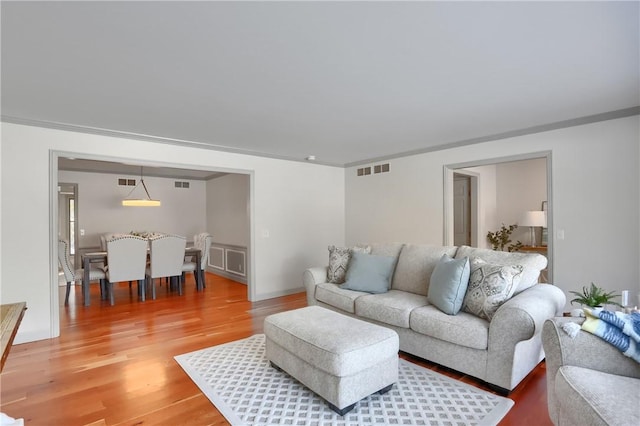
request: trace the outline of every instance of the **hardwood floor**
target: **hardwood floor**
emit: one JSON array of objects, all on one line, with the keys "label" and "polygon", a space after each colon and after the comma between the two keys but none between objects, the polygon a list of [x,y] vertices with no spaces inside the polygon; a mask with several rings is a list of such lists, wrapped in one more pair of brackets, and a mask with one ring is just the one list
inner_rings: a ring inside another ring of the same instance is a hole
[{"label": "hardwood floor", "polygon": [[[60,338],[18,345],[12,348],[0,378],[0,411],[14,417],[22,417],[27,425],[65,426],[80,425],[206,425],[227,424],[224,418],[172,358],[176,355],[262,333],[263,319],[269,314],[307,306],[304,293],[253,303],[247,301],[247,286],[207,273],[207,289],[196,293],[192,275],[188,277],[183,296],[167,292],[163,283],[156,301],[137,302],[135,284],[131,292],[125,283],[116,288],[115,307],[100,299],[98,285],[91,285],[91,307],[83,307],[79,287],[72,290],[69,307],[61,307],[61,334]],[[517,403],[499,425],[550,425],[546,402],[545,368],[541,363],[509,397]],[[486,386],[471,378],[402,353],[407,359],[449,376],[488,390]],[[64,299],[64,288],[61,289],[61,303]]]}]

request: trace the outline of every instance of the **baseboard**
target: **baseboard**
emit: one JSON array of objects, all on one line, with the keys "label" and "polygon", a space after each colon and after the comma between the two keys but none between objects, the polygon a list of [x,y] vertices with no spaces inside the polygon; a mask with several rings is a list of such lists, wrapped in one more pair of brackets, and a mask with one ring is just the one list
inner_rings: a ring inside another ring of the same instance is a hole
[{"label": "baseboard", "polygon": [[297,288],[268,293],[265,293],[257,295],[255,301],[259,301],[264,300],[285,296],[292,294],[300,293],[306,291],[305,287],[299,287]]},{"label": "baseboard", "polygon": [[221,270],[211,268],[207,268],[206,272],[214,274],[222,277],[227,278],[232,280],[246,285],[247,283],[247,278],[236,274],[231,273]]},{"label": "baseboard", "polygon": [[22,332],[18,328],[18,331],[13,342],[13,345],[28,343],[36,341],[44,340],[53,338],[49,329],[45,330],[41,329],[32,331]]}]

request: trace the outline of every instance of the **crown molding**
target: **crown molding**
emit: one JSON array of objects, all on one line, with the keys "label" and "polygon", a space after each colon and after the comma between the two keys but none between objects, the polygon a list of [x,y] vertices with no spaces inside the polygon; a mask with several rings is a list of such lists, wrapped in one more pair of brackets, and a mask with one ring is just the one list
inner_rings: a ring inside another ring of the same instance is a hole
[{"label": "crown molding", "polygon": [[622,109],[566,120],[515,130],[453,142],[438,145],[422,149],[413,150],[382,157],[378,157],[360,161],[345,164],[345,168],[357,166],[399,158],[448,149],[486,142],[544,132],[583,125],[598,122],[638,115],[640,115],[640,105],[628,108]]},{"label": "crown molding", "polygon": [[309,160],[249,150],[213,144],[206,142],[185,140],[151,135],[86,126],[17,117],[12,116],[2,115],[0,121],[7,123],[67,131],[127,139],[181,146],[193,148],[205,149],[259,157],[321,165],[343,168],[344,164],[338,164],[319,161],[310,162]]},{"label": "crown molding", "polygon": [[544,132],[626,117],[640,115],[640,106],[627,108],[561,121],[489,135],[451,142],[414,150],[342,164],[330,163],[319,161],[309,162],[308,160],[225,146],[196,141],[192,141],[128,132],[64,123],[45,121],[2,115],[0,121],[10,123],[38,127],[99,135],[159,143],[247,155],[275,159],[343,168],[353,167],[372,163],[448,149],[497,140]]}]

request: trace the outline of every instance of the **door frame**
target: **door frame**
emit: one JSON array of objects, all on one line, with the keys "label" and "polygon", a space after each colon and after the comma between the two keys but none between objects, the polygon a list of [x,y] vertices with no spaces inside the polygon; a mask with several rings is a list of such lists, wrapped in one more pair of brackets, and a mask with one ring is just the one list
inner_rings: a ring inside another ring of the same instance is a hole
[{"label": "door frame", "polygon": [[[544,158],[546,162],[547,210],[547,220],[548,238],[547,247],[548,269],[548,281],[553,283],[554,247],[553,219],[554,213],[553,207],[554,203],[553,188],[552,155],[552,151],[540,151],[501,157],[484,159],[458,163],[447,164],[443,166],[444,182],[444,189],[443,193],[444,197],[443,226],[444,231],[443,240],[445,246],[452,246],[454,241],[453,220],[453,207],[454,202],[453,197],[453,177],[454,173],[461,173],[461,169],[480,166],[493,165],[503,163]],[[482,217],[482,212],[479,211],[480,202],[475,208],[478,219]]]},{"label": "door frame", "polygon": [[[257,298],[254,280],[255,256],[255,210],[254,205],[255,171],[251,169],[235,169],[201,165],[172,163],[146,160],[142,158],[130,157],[126,158],[56,150],[49,150],[49,247],[50,259],[49,263],[50,275],[50,302],[51,322],[50,337],[52,338],[60,336],[60,320],[58,286],[58,246],[57,239],[59,219],[58,194],[58,158],[63,157],[90,160],[119,162],[133,165],[189,169],[249,175],[249,198],[248,202],[249,218],[249,243],[247,249],[248,263],[246,267],[247,279],[247,296],[249,301],[253,301]],[[78,205],[76,197],[76,209]]]}]

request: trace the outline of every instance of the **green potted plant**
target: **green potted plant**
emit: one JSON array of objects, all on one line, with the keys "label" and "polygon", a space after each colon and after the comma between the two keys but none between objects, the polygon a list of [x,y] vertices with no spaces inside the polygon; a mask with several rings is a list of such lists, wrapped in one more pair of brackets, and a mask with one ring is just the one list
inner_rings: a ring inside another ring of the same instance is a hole
[{"label": "green potted plant", "polygon": [[510,238],[512,233],[518,226],[517,224],[513,224],[508,226],[508,227],[503,223],[501,227],[498,231],[494,232],[488,232],[487,237],[488,241],[491,243],[493,250],[497,250],[504,251],[506,245],[508,252],[516,251],[522,247],[522,243],[518,241],[514,244],[509,244],[513,242]]},{"label": "green potted plant", "polygon": [[601,307],[606,304],[622,307],[623,306],[611,299],[615,298],[620,296],[613,293],[615,291],[606,292],[601,288],[597,286],[592,282],[590,287],[584,286],[582,292],[569,291],[577,297],[571,300],[571,305],[575,302],[585,306],[593,307]]}]

